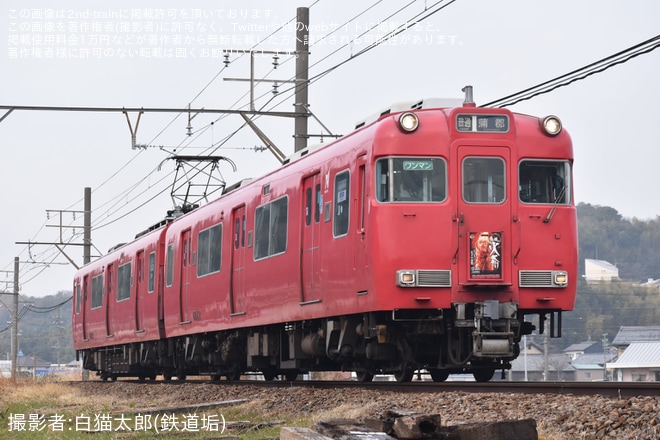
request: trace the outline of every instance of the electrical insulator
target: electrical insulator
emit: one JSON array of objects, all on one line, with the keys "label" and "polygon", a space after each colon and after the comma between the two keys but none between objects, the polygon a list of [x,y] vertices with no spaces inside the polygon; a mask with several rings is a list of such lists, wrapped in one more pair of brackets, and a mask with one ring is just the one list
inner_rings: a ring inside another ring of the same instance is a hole
[{"label": "electrical insulator", "polygon": [[272,65],[274,66],[274,69],[277,69],[279,65],[279,56],[276,54],[274,54],[273,59]]}]

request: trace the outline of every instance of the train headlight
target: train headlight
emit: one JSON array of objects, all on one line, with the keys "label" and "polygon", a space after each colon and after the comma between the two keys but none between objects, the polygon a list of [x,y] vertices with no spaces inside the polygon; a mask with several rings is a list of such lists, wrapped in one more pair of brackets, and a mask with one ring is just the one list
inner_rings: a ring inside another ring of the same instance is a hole
[{"label": "train headlight", "polygon": [[556,136],[561,132],[562,128],[562,124],[559,118],[551,115],[544,118],[541,123],[543,129],[546,134],[550,136]]},{"label": "train headlight", "polygon": [[413,132],[418,128],[419,122],[418,118],[416,114],[409,112],[407,112],[400,115],[399,120],[399,125],[401,129],[405,132],[409,133]]},{"label": "train headlight", "polygon": [[402,287],[414,287],[416,283],[416,279],[415,272],[411,270],[398,270],[396,278],[397,278],[396,282],[397,286]]},{"label": "train headlight", "polygon": [[562,287],[567,285],[568,281],[568,275],[567,273],[562,271],[558,271],[553,273],[553,281],[556,286],[560,286]]}]

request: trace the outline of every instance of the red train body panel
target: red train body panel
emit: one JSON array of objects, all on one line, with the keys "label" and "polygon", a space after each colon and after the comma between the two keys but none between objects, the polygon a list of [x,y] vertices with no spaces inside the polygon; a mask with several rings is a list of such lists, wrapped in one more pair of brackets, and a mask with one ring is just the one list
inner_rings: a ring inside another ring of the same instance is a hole
[{"label": "red train body panel", "polygon": [[161,229],[144,236],[131,243],[121,246],[86,266],[75,275],[74,282],[73,336],[76,350],[111,346],[141,341],[149,341],[158,340],[163,337],[163,330],[159,324],[159,304],[162,294],[162,279],[165,230]]},{"label": "red train body panel", "polygon": [[[363,381],[380,372],[394,372],[398,380],[409,380],[415,369],[428,368],[435,380],[444,380],[450,372],[473,372],[478,380],[488,380],[496,369],[506,369],[518,354],[518,341],[535,328],[524,315],[555,316],[573,308],[577,281],[577,226],[572,194],[572,143],[566,131],[546,133],[541,119],[498,109],[481,109],[469,104],[459,108],[427,109],[388,114],[329,145],[306,153],[276,171],[226,192],[219,199],[171,221],[81,269],[75,278],[74,345],[87,367],[106,377],[205,374],[235,378],[245,371],[261,370],[268,379],[280,373],[292,378],[301,371],[354,370]],[[92,279],[105,287],[92,298]]]}]

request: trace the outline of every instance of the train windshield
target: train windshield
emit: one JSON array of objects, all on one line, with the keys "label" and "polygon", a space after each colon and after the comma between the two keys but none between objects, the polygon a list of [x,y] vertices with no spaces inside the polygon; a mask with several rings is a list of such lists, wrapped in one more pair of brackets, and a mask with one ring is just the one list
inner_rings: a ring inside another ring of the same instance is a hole
[{"label": "train windshield", "polygon": [[501,158],[493,157],[466,157],[463,162],[463,198],[467,203],[498,204],[503,203],[506,197],[505,178],[505,163]]},{"label": "train windshield", "polygon": [[379,160],[376,164],[377,192],[377,200],[381,202],[443,202],[446,198],[446,163],[443,159],[427,157],[392,157]]},{"label": "train windshield", "polygon": [[522,203],[541,204],[566,204],[570,203],[570,164],[566,161],[562,161],[522,160],[519,166],[519,196]]}]

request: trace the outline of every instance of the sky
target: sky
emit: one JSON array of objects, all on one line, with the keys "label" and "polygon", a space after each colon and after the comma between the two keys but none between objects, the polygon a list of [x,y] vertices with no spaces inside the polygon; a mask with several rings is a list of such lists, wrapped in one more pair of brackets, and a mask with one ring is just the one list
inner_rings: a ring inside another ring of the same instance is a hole
[{"label": "sky", "polygon": [[[348,134],[358,121],[397,102],[430,98],[462,98],[464,85],[472,85],[478,106],[570,72],[659,35],[660,2],[655,1],[559,0],[549,3],[528,0],[382,1],[351,2],[344,0],[225,1],[191,0],[187,2],[126,0],[104,1],[60,0],[55,9],[49,1],[9,0],[0,9],[0,106],[102,107],[106,108],[245,109],[250,105],[249,82],[232,80],[250,78],[250,50],[254,50],[253,64],[256,80],[254,106],[269,111],[293,112],[292,84],[295,62],[292,55],[281,53],[276,71],[270,52],[294,51],[296,7],[310,7],[310,109],[320,123],[310,119],[309,134],[318,135],[309,144],[331,141],[328,134]],[[238,170],[222,160],[213,175],[229,184],[274,170],[279,164],[271,152],[258,150],[264,145],[237,115],[144,112],[138,121],[138,112],[7,111],[0,109],[1,188],[5,203],[0,232],[0,290],[13,291],[14,257],[20,257],[19,288],[23,295],[41,297],[70,289],[75,269],[55,247],[46,243],[62,242],[81,243],[84,187],[92,188],[92,256],[99,256],[160,220],[175,203],[170,194],[176,166],[170,155],[220,155],[231,159]],[[585,79],[509,107],[512,111],[540,116],[556,114],[572,137],[575,151],[574,180],[576,201],[615,208],[624,218],[655,219],[660,213],[660,201],[653,194],[660,160],[657,107],[660,97],[660,50],[655,50]],[[289,118],[260,117],[255,123],[287,155],[293,152],[293,123]],[[63,250],[76,264],[82,265],[82,248],[68,244]],[[408,23],[405,31],[363,53],[365,48]],[[273,79],[280,81],[277,96],[272,94]],[[223,62],[226,49],[232,50],[228,66]],[[131,127],[139,147],[132,146]],[[429,15],[415,25],[415,17]]]}]

